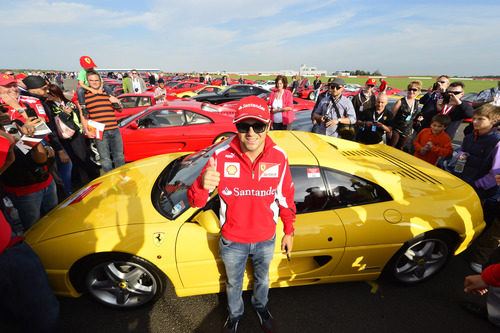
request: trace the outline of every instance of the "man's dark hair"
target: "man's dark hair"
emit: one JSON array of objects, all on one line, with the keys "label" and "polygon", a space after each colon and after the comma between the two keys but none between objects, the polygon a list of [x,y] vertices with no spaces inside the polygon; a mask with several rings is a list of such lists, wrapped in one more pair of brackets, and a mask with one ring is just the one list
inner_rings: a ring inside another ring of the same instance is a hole
[{"label": "man's dark hair", "polygon": [[459,81],[454,81],[456,82],[452,82],[449,86],[449,88],[456,87],[461,87],[463,90],[465,86],[463,82]]},{"label": "man's dark hair", "polygon": [[87,71],[86,76],[87,78],[92,75],[96,75],[100,77],[98,78],[101,78],[99,73],[97,71],[91,70],[89,71]]},{"label": "man's dark hair", "polygon": [[446,128],[448,127],[451,122],[451,118],[449,116],[441,114],[436,114],[438,115],[433,116],[431,120],[431,123],[436,122],[442,125]]}]

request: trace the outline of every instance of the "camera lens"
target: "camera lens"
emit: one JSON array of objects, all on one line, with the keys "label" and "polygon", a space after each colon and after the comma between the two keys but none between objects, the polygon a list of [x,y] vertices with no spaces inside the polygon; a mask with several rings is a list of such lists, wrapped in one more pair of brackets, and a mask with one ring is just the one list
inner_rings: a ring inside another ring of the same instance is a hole
[{"label": "camera lens", "polygon": [[8,131],[9,134],[16,134],[17,133],[17,129],[13,128],[9,128]]}]

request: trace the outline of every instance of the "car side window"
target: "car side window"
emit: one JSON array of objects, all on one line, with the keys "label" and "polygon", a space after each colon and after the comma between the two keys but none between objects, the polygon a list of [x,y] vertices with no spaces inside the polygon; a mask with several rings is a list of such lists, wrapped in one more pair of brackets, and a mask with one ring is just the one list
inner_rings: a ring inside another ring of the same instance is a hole
[{"label": "car side window", "polygon": [[147,97],[142,97],[138,99],[138,103],[137,106],[141,107],[145,106],[149,106],[153,105],[151,103],[151,98]]},{"label": "car side window", "polygon": [[247,91],[247,87],[243,86],[235,86],[237,87],[232,87],[229,91],[230,94],[239,94],[246,93]]},{"label": "car side window", "polygon": [[171,110],[161,109],[150,113],[141,118],[138,122],[138,126],[141,128],[158,128],[180,126],[184,126],[185,122],[184,110]]},{"label": "car side window", "polygon": [[327,181],[327,185],[330,193],[331,199],[328,204],[330,210],[331,209],[342,207],[358,205],[378,202],[391,200],[392,199],[388,193],[381,186],[356,176],[331,169],[324,169],[324,173]]},{"label": "car side window", "polygon": [[296,213],[299,214],[323,210],[327,206],[328,198],[324,182],[321,176],[319,167],[315,166],[291,166],[290,168],[295,188],[295,193],[294,200],[296,207]]},{"label": "car side window", "polygon": [[197,124],[203,124],[212,123],[212,120],[205,116],[195,112],[189,111],[185,111],[186,120],[186,124],[188,125]]},{"label": "car side window", "polygon": [[121,98],[120,99],[121,104],[122,102],[123,108],[133,108],[137,106],[137,102],[138,98],[134,96],[126,96]]}]

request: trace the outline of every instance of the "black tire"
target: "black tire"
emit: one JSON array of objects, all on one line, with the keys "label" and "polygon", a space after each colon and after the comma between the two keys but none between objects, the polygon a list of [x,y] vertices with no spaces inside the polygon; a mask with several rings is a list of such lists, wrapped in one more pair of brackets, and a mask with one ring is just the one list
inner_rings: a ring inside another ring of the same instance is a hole
[{"label": "black tire", "polygon": [[103,304],[114,308],[129,309],[136,308],[155,301],[162,295],[166,287],[167,280],[165,274],[150,262],[142,258],[130,254],[120,253],[108,253],[104,254],[99,254],[86,258],[80,266],[78,270],[81,285],[84,292],[88,292],[93,299]]},{"label": "black tire", "polygon": [[235,135],[235,133],[227,132],[226,132],[219,135],[214,139],[213,144],[220,142],[230,137]]},{"label": "black tire", "polygon": [[445,231],[437,230],[422,234],[406,242],[400,250],[393,256],[384,269],[383,276],[393,281],[406,285],[414,285],[430,279],[442,269],[450,259],[457,244],[457,235],[450,231]]}]

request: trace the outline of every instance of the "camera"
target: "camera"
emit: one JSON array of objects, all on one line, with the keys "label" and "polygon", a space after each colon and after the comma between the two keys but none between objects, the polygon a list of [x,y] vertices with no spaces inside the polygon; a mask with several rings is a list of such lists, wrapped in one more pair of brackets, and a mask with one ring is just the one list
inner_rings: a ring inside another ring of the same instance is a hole
[{"label": "camera", "polygon": [[450,101],[450,94],[446,92],[445,94],[444,92],[443,98],[443,102],[444,104],[448,104]]},{"label": "camera", "polygon": [[439,89],[439,83],[437,82],[436,81],[433,85],[432,90],[435,91]]},{"label": "camera", "polygon": [[323,115],[323,119],[324,123],[326,123],[332,120],[333,119],[329,118],[326,114],[324,117]]},{"label": "camera", "polygon": [[17,142],[21,137],[21,135],[16,126],[14,125],[8,124],[10,125],[3,125],[4,131],[9,134],[13,136]]}]

